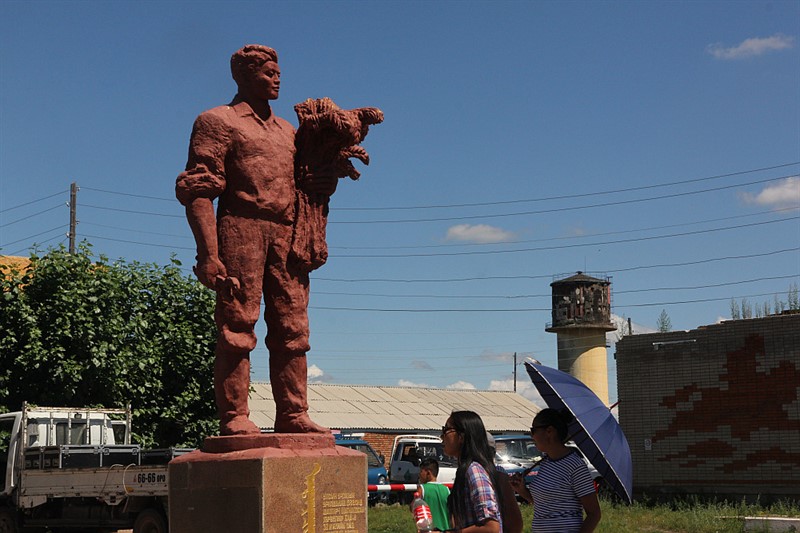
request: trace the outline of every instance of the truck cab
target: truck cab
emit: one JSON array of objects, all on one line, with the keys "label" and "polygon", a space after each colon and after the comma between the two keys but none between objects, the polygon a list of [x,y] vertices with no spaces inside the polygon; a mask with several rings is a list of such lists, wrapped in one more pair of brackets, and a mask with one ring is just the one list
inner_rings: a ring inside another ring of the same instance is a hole
[{"label": "truck cab", "polygon": [[[451,485],[454,481],[458,464],[457,459],[445,454],[441,438],[430,435],[400,435],[395,438],[393,445],[389,474],[390,483],[405,484],[416,484],[418,480],[420,462],[425,458],[431,457],[437,460],[439,464],[439,471],[437,482]],[[410,500],[411,493],[406,493],[406,497],[400,500]]]}]

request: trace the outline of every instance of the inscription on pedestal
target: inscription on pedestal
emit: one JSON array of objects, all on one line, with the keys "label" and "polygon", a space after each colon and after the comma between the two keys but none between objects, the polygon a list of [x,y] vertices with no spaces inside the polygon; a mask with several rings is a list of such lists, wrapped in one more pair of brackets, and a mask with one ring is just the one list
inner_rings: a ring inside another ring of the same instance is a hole
[{"label": "inscription on pedestal", "polygon": [[363,523],[366,508],[364,498],[359,498],[354,492],[346,492],[344,493],[334,493],[324,494],[322,503],[323,511],[323,527],[322,531],[353,531],[357,530],[357,524]]}]

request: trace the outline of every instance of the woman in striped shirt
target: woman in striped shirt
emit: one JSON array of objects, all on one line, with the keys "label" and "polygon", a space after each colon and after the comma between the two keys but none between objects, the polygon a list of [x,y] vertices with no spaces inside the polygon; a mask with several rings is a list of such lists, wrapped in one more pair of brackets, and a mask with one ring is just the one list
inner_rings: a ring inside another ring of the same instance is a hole
[{"label": "woman in striped shirt", "polygon": [[526,486],[521,476],[517,475],[512,478],[512,485],[523,498],[534,504],[534,513],[531,533],[588,533],[594,531],[600,521],[601,515],[599,503],[592,478],[584,461],[576,449],[565,445],[568,436],[567,428],[573,417],[571,413],[548,408],[539,412],[534,419],[531,429],[531,434],[537,448],[545,455],[537,474],[531,483]]}]

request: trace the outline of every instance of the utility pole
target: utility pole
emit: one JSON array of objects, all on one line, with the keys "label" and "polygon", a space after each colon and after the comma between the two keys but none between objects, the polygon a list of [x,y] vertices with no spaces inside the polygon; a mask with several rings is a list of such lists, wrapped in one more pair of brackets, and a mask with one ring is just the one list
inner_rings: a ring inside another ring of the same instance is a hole
[{"label": "utility pole", "polygon": [[517,390],[517,354],[518,353],[514,352],[514,363],[513,372],[514,380],[513,389],[515,393]]},{"label": "utility pole", "polygon": [[77,215],[76,202],[78,188],[76,182],[72,182],[70,188],[70,200],[69,204],[70,210],[70,220],[68,238],[69,236],[69,253],[74,255],[75,251],[76,232],[77,220],[76,213]]}]

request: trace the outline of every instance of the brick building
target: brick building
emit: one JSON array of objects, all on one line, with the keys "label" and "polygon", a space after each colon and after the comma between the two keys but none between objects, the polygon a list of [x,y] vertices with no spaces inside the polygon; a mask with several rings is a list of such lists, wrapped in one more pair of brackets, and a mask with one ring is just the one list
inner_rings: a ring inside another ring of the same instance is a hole
[{"label": "brick building", "polygon": [[795,312],[761,318],[728,321],[687,331],[626,336],[616,346],[620,423],[631,446],[634,474],[634,494],[639,495],[693,494],[771,499],[785,497],[800,499],[800,314]]}]

